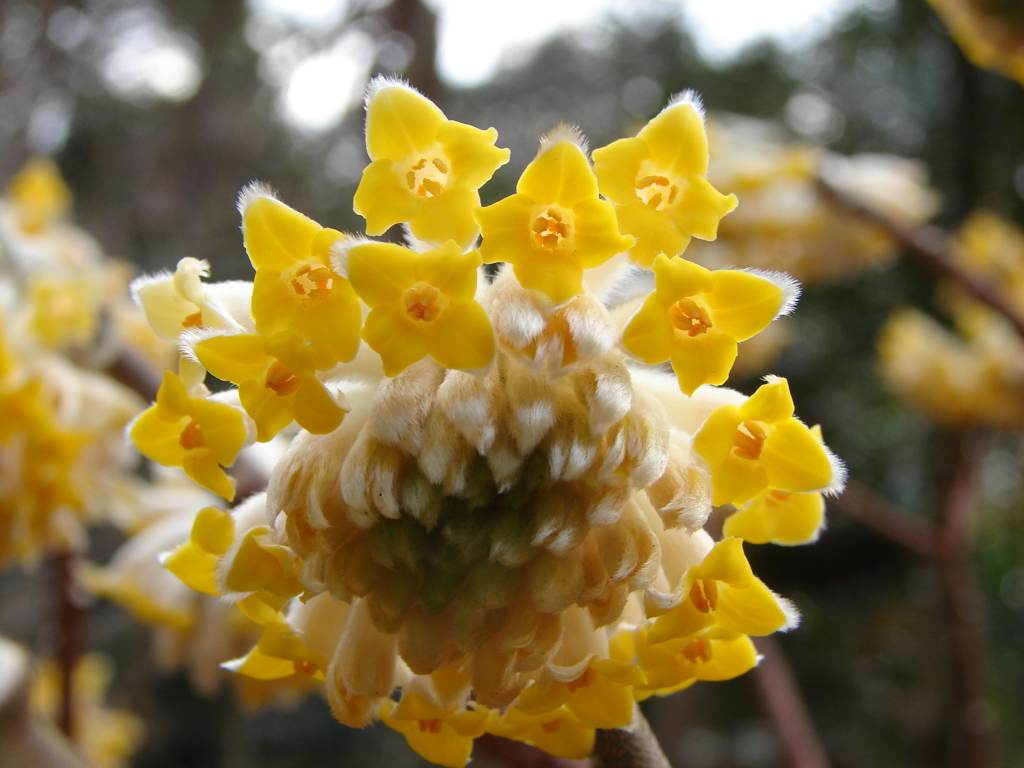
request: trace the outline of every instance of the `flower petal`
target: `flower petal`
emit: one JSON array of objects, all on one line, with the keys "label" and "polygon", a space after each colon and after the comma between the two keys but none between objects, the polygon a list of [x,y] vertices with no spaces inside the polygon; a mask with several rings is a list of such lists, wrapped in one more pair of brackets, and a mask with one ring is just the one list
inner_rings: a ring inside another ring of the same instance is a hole
[{"label": "flower petal", "polygon": [[594,198],[580,201],[573,207],[575,235],[575,247],[579,261],[583,267],[588,269],[598,267],[614,255],[625,252],[633,246],[634,238],[620,234],[614,208],[610,202]]},{"label": "flower petal", "polygon": [[720,385],[726,381],[737,355],[737,343],[727,335],[712,329],[706,333],[691,337],[680,331],[675,331],[671,355],[672,365],[682,392],[689,397],[702,384]]},{"label": "flower petal", "polygon": [[583,200],[598,197],[598,184],[590,164],[581,149],[570,141],[562,140],[541,152],[525,169],[517,185],[517,192],[525,195],[542,204],[554,203],[570,209]]},{"label": "flower petal", "polygon": [[707,303],[712,312],[712,321],[717,328],[738,341],[744,341],[767,327],[777,315],[782,306],[785,295],[782,289],[774,283],[758,275],[737,270],[719,270],[712,273],[713,287],[707,297]]},{"label": "flower petal", "polygon": [[795,419],[789,419],[771,432],[766,438],[760,460],[768,474],[769,484],[772,488],[788,491],[803,492],[815,491],[827,487],[833,480],[833,468],[825,448],[806,425]]},{"label": "flower petal", "polygon": [[667,361],[671,354],[674,337],[674,330],[668,318],[668,309],[655,293],[647,297],[641,308],[633,317],[623,331],[622,344],[632,354],[648,365],[656,365]]},{"label": "flower petal", "polygon": [[437,132],[437,139],[451,165],[450,186],[455,186],[461,189],[478,189],[490,179],[498,168],[506,164],[510,157],[510,150],[494,146],[498,135],[496,130],[492,128],[485,130],[450,120],[440,126]]},{"label": "flower petal", "polygon": [[359,184],[353,198],[353,210],[366,220],[366,233],[374,236],[382,234],[394,224],[411,220],[421,209],[424,199],[410,191],[398,175],[392,160],[382,159],[369,164],[364,170]]},{"label": "flower petal", "polygon": [[639,138],[628,138],[615,141],[607,146],[593,151],[594,172],[598,180],[601,194],[620,205],[627,205],[638,201],[636,183],[644,160],[649,157],[647,142]]},{"label": "flower petal", "polygon": [[261,386],[268,367],[274,359],[266,353],[266,339],[260,334],[238,334],[227,336],[215,336],[200,342],[195,346],[195,353],[204,367],[217,378],[239,384],[246,381],[260,379]]},{"label": "flower petal", "polygon": [[448,369],[471,370],[485,368],[493,358],[495,350],[494,333],[487,314],[477,302],[470,302],[465,304],[450,306],[432,322],[427,339],[427,347],[432,358]]},{"label": "flower petal", "polygon": [[686,101],[665,109],[648,123],[639,133],[637,138],[646,142],[653,163],[673,176],[683,178],[693,174],[706,175],[709,157],[707,138],[702,116],[693,105]]},{"label": "flower petal", "polygon": [[442,111],[428,99],[411,88],[397,85],[383,87],[374,94],[367,105],[366,134],[367,151],[371,159],[407,160],[430,149],[437,142],[438,132],[446,120]]},{"label": "flower petal", "polygon": [[475,189],[455,189],[447,190],[438,196],[425,198],[420,209],[409,221],[409,225],[415,237],[432,244],[442,244],[449,240],[454,240],[463,249],[474,242],[480,230],[473,213],[480,205],[479,195]]},{"label": "flower petal", "polygon": [[356,245],[349,250],[347,268],[348,278],[357,295],[372,309],[383,305],[394,304],[401,300],[403,292],[416,282],[415,271],[416,254],[408,249],[396,244],[375,242]]},{"label": "flower petal", "polygon": [[362,332],[362,339],[381,356],[385,376],[395,376],[413,363],[421,359],[428,354],[427,343],[415,322],[391,306],[381,306],[372,310],[366,318]]},{"label": "flower petal", "polygon": [[283,271],[309,256],[313,241],[322,228],[319,224],[274,198],[263,196],[251,198],[242,215],[242,223],[244,246],[255,269],[265,268]]}]

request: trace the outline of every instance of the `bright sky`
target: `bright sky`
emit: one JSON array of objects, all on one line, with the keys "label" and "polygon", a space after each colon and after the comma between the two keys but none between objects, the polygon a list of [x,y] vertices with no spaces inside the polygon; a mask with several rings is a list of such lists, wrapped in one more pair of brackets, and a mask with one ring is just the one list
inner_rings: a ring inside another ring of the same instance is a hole
[{"label": "bright sky", "polygon": [[[478,0],[426,0],[440,13],[439,66],[444,78],[457,85],[473,85],[485,81],[496,72],[503,56],[517,48],[536,44],[555,34],[596,23],[609,12],[625,19],[646,13],[666,18],[681,12],[703,54],[714,60],[724,60],[750,43],[767,36],[795,47],[819,36],[844,14],[865,0],[517,0],[510,2],[482,2]],[[883,0],[866,0],[872,5],[887,5]]]},{"label": "bright sky", "polygon": [[[596,27],[609,13],[627,21],[642,15],[668,20],[682,15],[705,57],[723,62],[749,44],[763,38],[773,38],[790,47],[798,47],[825,33],[832,24],[857,5],[887,8],[896,0],[426,0],[439,14],[439,70],[444,79],[456,86],[472,86],[486,81],[496,73],[504,59],[562,32]],[[361,83],[372,59],[370,41],[356,37],[344,40],[332,50],[289,68],[281,79],[283,87],[283,112],[291,124],[314,132],[328,128],[360,99]],[[250,0],[254,11],[265,17],[285,18],[294,23],[313,26],[336,22],[349,0]]]}]

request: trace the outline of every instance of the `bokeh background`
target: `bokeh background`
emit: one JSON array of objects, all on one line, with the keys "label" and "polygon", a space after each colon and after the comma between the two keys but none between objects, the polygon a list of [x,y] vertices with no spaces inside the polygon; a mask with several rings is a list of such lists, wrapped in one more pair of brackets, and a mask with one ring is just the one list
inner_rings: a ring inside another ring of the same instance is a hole
[{"label": "bokeh background", "polygon": [[[697,88],[714,120],[733,125],[743,116],[769,121],[779,141],[817,146],[838,154],[885,153],[919,160],[940,203],[931,225],[951,231],[978,207],[1024,224],[1024,89],[1018,81],[970,65],[926,0],[827,0],[795,2],[473,2],[469,0],[189,0],[86,0],[80,3],[0,1],[0,185],[36,154],[53,156],[74,194],[75,220],[111,253],[131,261],[142,271],[170,268],[184,255],[210,260],[214,279],[251,278],[234,205],[239,188],[255,178],[272,184],[285,202],[330,227],[360,230],[350,202],[364,164],[361,97],[367,79],[379,72],[403,75],[458,121],[496,129],[513,159],[482,192],[485,205],[509,193],[542,134],[561,121],[578,124],[596,147],[636,130],[680,89]],[[913,304],[947,323],[931,273],[899,258],[808,286],[771,371],[789,378],[802,419],[820,425],[861,489],[915,521],[938,521],[966,440],[976,449],[978,479],[967,570],[978,583],[975,645],[985,697],[964,722],[962,677],[941,558],[922,558],[830,503],[827,530],[816,545],[799,548],[747,546],[755,570],[775,591],[793,598],[804,615],[803,626],[780,640],[832,766],[960,766],[965,741],[979,734],[997,745],[991,765],[1024,766],[1024,526],[1020,434],[943,427],[890,389],[880,373],[876,344],[893,309]],[[147,634],[119,607],[104,602],[94,606],[88,644],[116,660],[110,700],[143,716],[149,736],[131,765],[141,768],[240,766],[393,766],[422,764],[399,736],[383,727],[356,733],[334,723],[320,698],[265,712],[241,710],[227,691],[207,700],[191,692],[184,676],[158,672],[149,661]],[[684,768],[767,768],[791,764],[752,674],[727,683],[701,684],[646,708],[670,760]],[[18,569],[0,576],[0,631],[44,653],[55,644],[42,574]],[[91,557],[102,562],[121,540],[112,528],[94,533]],[[730,385],[750,393],[767,369],[753,364]],[[839,260],[826,233],[809,259]],[[493,750],[478,757],[479,765],[505,765]]]}]

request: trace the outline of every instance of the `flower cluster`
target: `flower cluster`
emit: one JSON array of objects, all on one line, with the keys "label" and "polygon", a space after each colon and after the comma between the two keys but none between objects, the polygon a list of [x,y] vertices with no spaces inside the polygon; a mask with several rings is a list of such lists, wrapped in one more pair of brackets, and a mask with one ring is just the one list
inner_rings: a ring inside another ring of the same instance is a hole
[{"label": "flower cluster", "polygon": [[690,258],[708,268],[726,265],[783,270],[807,284],[831,281],[891,262],[899,253],[897,244],[887,234],[857,216],[841,210],[824,198],[815,186],[818,176],[853,199],[885,213],[906,226],[922,224],[939,210],[938,195],[927,186],[926,171],[921,163],[889,155],[865,154],[845,158],[811,145],[785,143],[772,126],[746,117],[713,124],[710,136],[715,158],[708,177],[717,185],[734,190],[744,203],[723,221],[717,240],[695,244]]},{"label": "flower cluster", "polygon": [[8,299],[0,310],[0,466],[0,566],[11,560],[31,560],[46,550],[66,550],[83,543],[82,523],[110,519],[132,507],[136,484],[130,473],[135,457],[123,444],[122,432],[126,423],[144,406],[137,396],[94,370],[109,361],[109,339],[99,332],[101,312],[109,318],[109,334],[124,337],[137,333],[144,319],[116,298],[126,283],[123,266],[104,259],[98,247],[86,234],[63,220],[70,196],[53,164],[39,159],[28,164],[10,183],[0,209],[0,290]]},{"label": "flower cluster", "polygon": [[[797,289],[791,277],[772,272],[704,269],[681,256],[691,238],[714,239],[719,221],[737,202],[710,185],[703,110],[691,92],[677,97],[637,135],[590,153],[579,131],[562,125],[547,135],[510,197],[481,208],[477,190],[509,156],[495,145],[497,134],[456,123],[405,84],[380,77],[367,93],[367,166],[354,199],[371,235],[406,224],[406,246],[325,229],[253,184],[239,200],[246,249],[257,273],[246,306],[235,301],[246,289],[199,281],[206,269],[193,263],[135,286],[148,315],[185,351],[179,375],[167,374],[156,403],[130,429],[141,452],[178,467],[228,500],[235,492],[224,470],[247,444],[293,433],[266,489],[229,514],[210,507],[195,516],[189,539],[170,554],[165,564],[191,587],[224,596],[261,627],[257,644],[228,668],[262,680],[301,678],[322,681],[336,719],[358,728],[378,719],[404,734],[416,752],[441,765],[463,766],[476,736],[488,732],[531,743],[556,756],[580,758],[590,753],[596,729],[628,726],[636,700],[742,674],[758,663],[751,637],[795,626],[796,611],[751,573],[741,539],[795,544],[813,540],[822,526],[822,494],[841,489],[844,471],[816,431],[797,420],[786,380],[771,376],[751,398],[724,388],[739,344],[794,307]],[[714,504],[739,507],[717,544],[702,528]],[[210,396],[199,375],[205,370],[238,386]],[[492,280],[483,265],[502,262]]]},{"label": "flower cluster", "polygon": [[[938,421],[954,428],[983,424],[1003,429],[1024,430],[1024,344],[1004,318],[948,285],[941,296],[954,324],[952,330],[918,309],[902,308],[890,318],[880,338],[879,349],[883,373],[895,390],[908,398]],[[982,211],[971,214],[953,240],[951,251],[960,267],[985,283],[997,286],[1010,305],[1024,312],[1024,233],[990,213]]]}]

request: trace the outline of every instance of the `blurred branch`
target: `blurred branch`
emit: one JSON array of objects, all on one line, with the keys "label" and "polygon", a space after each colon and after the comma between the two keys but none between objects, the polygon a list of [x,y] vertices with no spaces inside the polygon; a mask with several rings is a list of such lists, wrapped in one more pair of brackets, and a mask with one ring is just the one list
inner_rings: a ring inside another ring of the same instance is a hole
[{"label": "blurred branch", "polygon": [[763,657],[751,675],[764,709],[771,722],[785,758],[785,763],[792,768],[830,768],[830,762],[802,696],[798,683],[781,647],[773,637],[759,637],[753,639],[756,647]]},{"label": "blurred branch", "polygon": [[858,481],[851,479],[843,493],[830,503],[848,515],[887,539],[925,558],[936,558],[939,553],[939,530],[933,523],[914,517],[901,510]]},{"label": "blurred branch", "polygon": [[939,543],[939,565],[949,614],[955,670],[956,733],[962,738],[952,764],[966,768],[986,768],[994,764],[994,748],[990,704],[987,687],[987,659],[983,604],[984,598],[972,567],[971,556],[973,549],[975,523],[978,511],[978,486],[985,440],[979,433],[960,435],[956,442],[950,481],[943,498],[941,539]]},{"label": "blurred branch", "polygon": [[591,758],[591,768],[670,768],[670,764],[650,726],[638,705],[634,704],[633,720],[629,728],[609,729],[597,729],[594,748]]},{"label": "blurred branch", "polygon": [[946,244],[945,239],[932,229],[905,227],[884,214],[856,200],[819,177],[816,182],[819,191],[823,197],[837,207],[863,218],[881,228],[902,246],[904,255],[937,275],[954,281],[977,300],[985,304],[1005,318],[1019,335],[1024,339],[1024,319],[995,287],[971,274],[958,265]]},{"label": "blurred branch", "polygon": [[55,560],[55,614],[55,620],[58,636],[57,654],[60,678],[60,697],[57,723],[62,733],[72,742],[77,741],[78,725],[75,715],[75,672],[85,644],[85,612],[76,602],[74,592],[75,588],[74,571],[77,556],[73,553],[60,553]]}]

